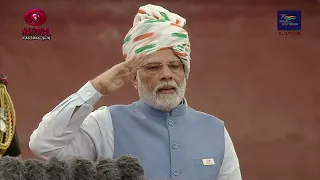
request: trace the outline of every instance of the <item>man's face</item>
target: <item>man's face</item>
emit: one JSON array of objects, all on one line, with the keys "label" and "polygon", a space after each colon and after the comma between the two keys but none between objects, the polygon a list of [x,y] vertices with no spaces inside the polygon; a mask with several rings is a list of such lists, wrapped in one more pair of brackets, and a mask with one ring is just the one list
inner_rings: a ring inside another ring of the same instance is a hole
[{"label": "man's face", "polygon": [[186,87],[186,80],[183,65],[178,57],[174,55],[173,51],[169,49],[159,51],[147,56],[146,62],[142,68],[138,72],[134,85],[138,90],[140,98],[144,100],[146,103],[155,108],[164,111],[170,111],[175,107],[180,104],[185,95]]}]

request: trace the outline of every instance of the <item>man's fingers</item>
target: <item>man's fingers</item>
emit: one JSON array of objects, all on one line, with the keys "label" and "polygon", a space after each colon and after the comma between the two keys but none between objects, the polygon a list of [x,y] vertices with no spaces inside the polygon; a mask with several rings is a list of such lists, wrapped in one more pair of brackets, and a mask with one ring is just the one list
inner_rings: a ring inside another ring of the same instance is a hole
[{"label": "man's fingers", "polygon": [[145,53],[139,53],[139,54],[129,57],[127,60],[121,63],[117,64],[115,68],[117,69],[119,74],[119,78],[124,79],[122,80],[126,81],[136,74],[137,70],[139,70],[145,61],[146,58],[144,57],[146,56]]},{"label": "man's fingers", "polygon": [[138,70],[142,65],[145,59],[145,55],[146,57],[145,53],[140,53],[136,55],[135,55],[129,58],[131,59],[127,60],[127,64],[126,64],[129,69],[130,72]]}]

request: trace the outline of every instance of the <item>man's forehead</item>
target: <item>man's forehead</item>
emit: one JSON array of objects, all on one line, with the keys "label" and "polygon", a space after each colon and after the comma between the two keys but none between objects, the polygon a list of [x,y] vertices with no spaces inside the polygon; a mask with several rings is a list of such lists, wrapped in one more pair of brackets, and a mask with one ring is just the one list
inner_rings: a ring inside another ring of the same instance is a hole
[{"label": "man's forehead", "polygon": [[171,56],[147,56],[146,58],[146,62],[151,63],[157,63],[172,62],[180,61],[179,57],[178,57],[174,55],[169,55]]}]

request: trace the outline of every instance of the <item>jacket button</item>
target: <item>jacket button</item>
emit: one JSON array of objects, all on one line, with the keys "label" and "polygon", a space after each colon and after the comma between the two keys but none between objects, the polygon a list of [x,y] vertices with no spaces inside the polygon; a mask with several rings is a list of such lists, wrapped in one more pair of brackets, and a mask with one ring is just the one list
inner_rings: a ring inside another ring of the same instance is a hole
[{"label": "jacket button", "polygon": [[172,148],[174,149],[176,149],[180,146],[178,144],[174,143],[173,142]]},{"label": "jacket button", "polygon": [[173,120],[169,120],[168,124],[171,126],[173,126],[175,124]]},{"label": "jacket button", "polygon": [[179,171],[178,170],[174,170],[173,173],[176,177],[177,176],[179,175]]}]

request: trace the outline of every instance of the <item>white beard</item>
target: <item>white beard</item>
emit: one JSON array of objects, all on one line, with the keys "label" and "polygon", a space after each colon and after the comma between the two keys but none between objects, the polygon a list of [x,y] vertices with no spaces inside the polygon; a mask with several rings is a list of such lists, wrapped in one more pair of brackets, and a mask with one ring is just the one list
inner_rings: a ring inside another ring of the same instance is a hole
[{"label": "white beard", "polygon": [[[153,90],[152,90],[142,83],[139,77],[140,76],[137,76],[138,80],[138,91],[140,98],[146,102],[146,103],[154,108],[158,109],[162,111],[168,112],[179,105],[182,101],[185,95],[186,89],[186,78],[184,78],[184,80],[180,87],[173,81],[160,82],[160,84]],[[167,85],[174,87],[175,87],[175,92],[171,94],[165,94],[157,93],[158,90]]]}]

